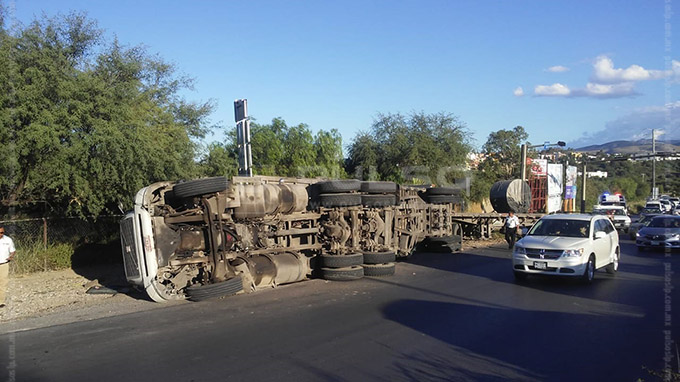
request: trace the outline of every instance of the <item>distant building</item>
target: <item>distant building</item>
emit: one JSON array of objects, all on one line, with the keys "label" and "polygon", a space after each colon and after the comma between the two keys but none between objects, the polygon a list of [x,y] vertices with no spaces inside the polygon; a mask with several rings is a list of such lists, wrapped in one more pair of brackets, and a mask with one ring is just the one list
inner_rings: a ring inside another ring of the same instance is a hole
[{"label": "distant building", "polygon": [[[593,172],[586,172],[587,176],[587,178],[591,178],[595,177],[600,178],[606,178],[608,177],[608,173],[605,171],[595,171]],[[582,176],[582,172],[578,172],[578,176]]]}]

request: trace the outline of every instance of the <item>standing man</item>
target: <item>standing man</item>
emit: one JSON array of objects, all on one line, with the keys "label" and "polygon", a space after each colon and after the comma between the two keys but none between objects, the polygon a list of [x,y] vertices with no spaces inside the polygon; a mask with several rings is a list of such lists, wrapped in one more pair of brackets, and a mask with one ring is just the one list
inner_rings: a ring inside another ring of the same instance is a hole
[{"label": "standing man", "polygon": [[505,221],[505,238],[508,244],[508,249],[512,249],[516,240],[517,229],[520,224],[518,217],[514,215],[514,211],[511,210],[508,215]]},{"label": "standing man", "polygon": [[4,226],[0,225],[0,308],[5,306],[6,292],[9,279],[9,261],[13,260],[15,253],[15,247],[12,239],[4,235],[5,231]]}]

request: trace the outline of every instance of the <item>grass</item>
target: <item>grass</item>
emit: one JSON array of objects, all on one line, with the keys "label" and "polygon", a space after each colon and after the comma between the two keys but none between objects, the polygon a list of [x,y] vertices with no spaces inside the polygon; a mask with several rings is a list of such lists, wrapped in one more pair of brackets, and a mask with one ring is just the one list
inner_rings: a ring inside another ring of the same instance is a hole
[{"label": "grass", "polygon": [[10,274],[26,274],[35,272],[65,269],[71,267],[71,259],[75,249],[73,244],[69,243],[62,243],[50,244],[46,246],[40,241],[29,243],[22,243],[17,249],[14,259],[10,264]]}]

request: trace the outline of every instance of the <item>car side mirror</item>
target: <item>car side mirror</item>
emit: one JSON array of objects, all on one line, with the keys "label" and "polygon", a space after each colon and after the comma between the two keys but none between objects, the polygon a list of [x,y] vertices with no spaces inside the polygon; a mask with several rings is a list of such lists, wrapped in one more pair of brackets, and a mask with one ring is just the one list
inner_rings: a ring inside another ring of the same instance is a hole
[{"label": "car side mirror", "polygon": [[595,239],[601,239],[606,237],[608,235],[603,231],[597,231],[595,234]]}]

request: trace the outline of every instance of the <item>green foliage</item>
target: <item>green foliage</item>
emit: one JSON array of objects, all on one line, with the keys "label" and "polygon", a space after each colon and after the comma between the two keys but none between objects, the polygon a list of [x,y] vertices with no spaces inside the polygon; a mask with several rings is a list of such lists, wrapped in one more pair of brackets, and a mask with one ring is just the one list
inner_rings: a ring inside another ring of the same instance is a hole
[{"label": "green foliage", "polygon": [[[342,167],[342,140],[338,131],[334,129],[330,131],[319,131],[314,136],[307,124],[301,124],[294,126],[288,126],[282,118],[274,118],[270,124],[251,123],[251,145],[253,164],[253,174],[258,175],[283,176],[340,178],[346,176]],[[210,163],[221,163],[221,174],[230,174],[224,169],[228,166],[233,166],[234,172],[238,167],[238,152],[235,133],[229,133],[229,142],[223,145],[211,145],[207,156],[203,163],[203,170],[207,175],[216,174],[211,169]]]},{"label": "green foliage", "polygon": [[141,47],[123,47],[116,41],[107,45],[102,38],[103,33],[94,22],[79,13],[62,17],[38,20],[15,32],[4,30],[0,34],[0,138],[8,144],[0,154],[2,176],[0,180],[0,196],[4,205],[20,205],[37,201],[46,201],[52,213],[85,216],[114,210],[119,201],[130,207],[131,197],[140,188],[155,181],[195,177],[199,172],[194,160],[198,146],[192,139],[201,139],[211,127],[207,118],[215,106],[212,102],[199,103],[189,102],[178,96],[179,91],[191,87],[191,80],[176,75],[174,67],[149,54]]},{"label": "green foliage", "polygon": [[470,199],[478,202],[489,197],[489,192],[492,185],[497,181],[518,178],[520,175],[520,158],[521,144],[527,141],[528,135],[522,126],[517,126],[510,130],[501,130],[491,133],[482,148],[482,152],[485,156],[485,160],[480,164],[471,185]]},{"label": "green foliage", "polygon": [[201,174],[208,177],[221,176],[231,177],[238,174],[238,154],[235,145],[231,145],[218,143],[211,143],[208,147],[207,155],[201,160],[200,165]]},{"label": "green foliage", "polygon": [[13,274],[24,274],[36,272],[64,269],[71,267],[71,259],[74,252],[74,244],[70,243],[63,243],[49,244],[46,249],[42,241],[37,240],[30,243],[25,243],[17,249],[14,259],[10,264],[10,272]]},{"label": "green foliage", "polygon": [[389,180],[399,182],[449,184],[453,183],[455,178],[460,176],[470,148],[469,141],[469,133],[464,124],[451,114],[441,113],[428,115],[421,112],[406,116],[399,114],[378,115],[370,131],[359,133],[352,142],[349,148],[349,157],[346,162],[346,169],[353,177],[369,180]]}]

